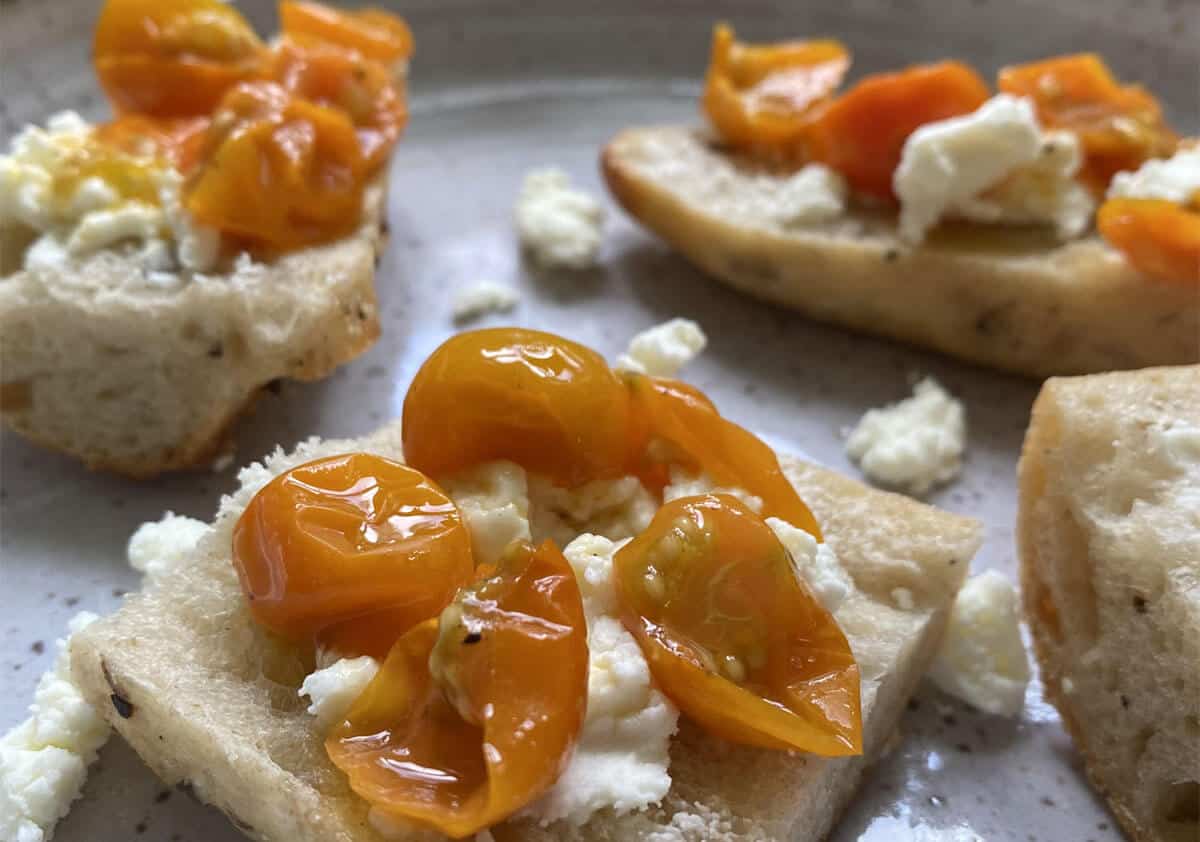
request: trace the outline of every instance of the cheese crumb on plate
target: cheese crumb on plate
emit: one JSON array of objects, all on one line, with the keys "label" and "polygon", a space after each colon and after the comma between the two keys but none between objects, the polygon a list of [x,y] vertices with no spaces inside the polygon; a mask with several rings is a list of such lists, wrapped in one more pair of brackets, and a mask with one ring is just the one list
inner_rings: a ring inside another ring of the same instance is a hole
[{"label": "cheese crumb on plate", "polygon": [[615,369],[660,377],[674,377],[684,365],[690,362],[703,351],[707,344],[707,336],[696,322],[678,317],[648,329],[634,336],[625,353],[618,358]]},{"label": "cheese crumb on plate", "polygon": [[491,281],[482,281],[456,290],[452,305],[452,314],[455,321],[465,321],[491,313],[499,313],[511,311],[520,300],[520,293],[512,287]]},{"label": "cheese crumb on plate", "polygon": [[517,231],[522,245],[539,265],[548,268],[587,269],[597,265],[603,233],[605,210],[596,199],[572,186],[569,176],[559,168],[546,168],[533,171],[526,175],[515,209]]}]

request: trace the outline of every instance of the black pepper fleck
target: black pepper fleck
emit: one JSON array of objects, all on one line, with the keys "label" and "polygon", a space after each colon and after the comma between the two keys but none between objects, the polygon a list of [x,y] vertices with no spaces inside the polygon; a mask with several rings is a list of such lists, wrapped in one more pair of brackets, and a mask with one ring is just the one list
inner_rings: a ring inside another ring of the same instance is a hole
[{"label": "black pepper fleck", "polygon": [[114,708],[118,715],[125,719],[131,718],[134,712],[134,705],[129,701],[116,693],[110,694],[110,700]]},{"label": "black pepper fleck", "polygon": [[479,632],[469,632],[464,638],[462,642],[466,645],[476,644],[482,640],[482,634]]},{"label": "black pepper fleck", "polygon": [[208,349],[207,354],[210,358],[217,359],[221,358],[224,353],[223,345],[218,342],[213,345]]},{"label": "black pepper fleck", "polygon": [[43,654],[45,650],[45,645],[43,641],[39,640],[32,643],[30,648],[33,653],[39,655]]},{"label": "black pepper fleck", "polygon": [[1134,610],[1140,614],[1145,614],[1147,611],[1147,601],[1142,595],[1134,595],[1132,602]]},{"label": "black pepper fleck", "polygon": [[77,605],[80,601],[79,597],[72,596],[64,599],[64,604],[68,607],[73,607]]}]

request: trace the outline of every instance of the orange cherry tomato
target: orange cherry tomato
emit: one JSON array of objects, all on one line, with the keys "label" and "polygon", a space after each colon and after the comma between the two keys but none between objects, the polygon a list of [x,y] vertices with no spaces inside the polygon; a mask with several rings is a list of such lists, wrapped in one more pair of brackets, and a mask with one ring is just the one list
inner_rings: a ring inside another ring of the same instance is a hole
[{"label": "orange cherry tomato", "polygon": [[1080,178],[1101,195],[1116,172],[1137,169],[1147,159],[1170,156],[1177,149],[1179,138],[1166,124],[1160,104],[1152,95],[1140,86],[1119,84],[1101,58],[1094,54],[1076,54],[1001,69],[997,85],[1002,92],[1032,98],[1040,120],[1048,128],[1069,130],[1078,134],[1085,156]]},{"label": "orange cherry tomato", "polygon": [[99,81],[117,112],[137,112],[159,117],[208,115],[232,86],[255,75],[259,68],[264,46],[247,22],[234,7],[220,0],[107,0],[100,14],[94,34],[93,59]]},{"label": "orange cherry tomato", "polygon": [[303,43],[289,38],[280,42],[273,50],[271,76],[293,95],[325,107],[338,110],[348,116],[356,131],[367,171],[371,171],[384,162],[403,129],[407,118],[407,107],[401,83],[380,63],[334,44],[314,40]]},{"label": "orange cherry tomato", "polygon": [[418,625],[395,644],[380,672],[325,741],[329,757],[348,777],[353,790],[386,815],[419,822],[457,839],[469,836],[508,817],[548,789],[562,772],[584,720],[588,675],[588,651],[581,595],[573,572],[557,547],[548,541],[535,551],[529,544],[514,544],[495,575],[464,589],[439,619]]},{"label": "orange cherry tomato", "polygon": [[973,112],[989,98],[988,86],[970,67],[959,62],[947,61],[868,77],[821,109],[813,118],[809,133],[811,158],[841,172],[856,191],[884,199],[893,199],[892,179],[907,138],[921,125]]},{"label": "orange cherry tomato", "polygon": [[365,57],[388,65],[411,56],[413,51],[413,40],[411,32],[404,20],[379,8],[367,8],[351,11],[338,9],[318,3],[301,0],[284,0],[278,5],[282,34],[317,39],[359,52]]},{"label": "orange cherry tomato", "polygon": [[1196,285],[1200,284],[1200,201],[1193,201],[1192,210],[1162,199],[1115,198],[1104,202],[1098,211],[1097,227],[1105,239],[1124,254],[1127,260],[1142,273],[1161,280]]},{"label": "orange cherry tomato", "polygon": [[[721,416],[709,399],[693,387],[673,380],[634,375],[627,380],[633,397],[637,428],[645,445],[640,451],[645,455],[637,470],[648,486],[661,490],[666,464],[680,461],[692,469],[704,471],[719,485],[743,488],[763,500],[763,517],[780,517],[820,539],[821,533],[815,518],[784,474],[773,450],[750,432]],[[656,440],[668,446],[665,452],[654,444]]]},{"label": "orange cherry tomato", "polygon": [[748,45],[736,41],[733,30],[725,23],[714,28],[712,52],[703,95],[703,107],[722,139],[733,146],[783,159],[796,159],[803,156],[805,135],[814,105],[823,101],[839,86],[850,64],[849,54],[844,45],[835,40],[792,41],[768,45]]},{"label": "orange cherry tomato", "polygon": [[211,125],[209,117],[193,117],[154,119],[140,114],[128,113],[97,127],[96,132],[97,139],[134,155],[154,155],[163,157],[176,169],[185,174],[189,172],[198,164],[205,145],[206,134]]},{"label": "orange cherry tomato", "polygon": [[621,476],[627,472],[631,413],[629,392],[599,354],[579,344],[548,333],[517,328],[499,328],[459,333],[434,351],[418,371],[404,401],[402,430],[406,461],[431,476],[442,477],[486,461],[506,458],[547,476],[558,485],[574,487],[592,479]]},{"label": "orange cherry tomato", "polygon": [[678,499],[661,507],[648,529],[617,552],[614,561],[614,576],[623,623],[639,642],[657,684],[682,712],[713,734],[733,742],[766,748],[798,750],[828,756],[860,754],[862,745],[859,671],[848,643],[835,620],[797,577],[788,553],[765,522],[733,497],[720,494]]},{"label": "orange cherry tomato", "polygon": [[469,535],[453,502],[426,477],[406,465],[363,452],[315,460],[279,475],[256,494],[237,523],[233,534],[233,561],[254,617],[264,626],[293,641],[317,638],[346,654],[371,654],[382,658],[399,636],[417,623],[437,615],[474,574]]},{"label": "orange cherry tomato", "polygon": [[184,190],[184,205],[198,221],[250,242],[255,248],[287,250],[334,239],[353,231],[361,214],[365,167],[354,126],[342,112],[300,99],[270,81],[238,84],[221,103],[208,134],[202,162]]}]

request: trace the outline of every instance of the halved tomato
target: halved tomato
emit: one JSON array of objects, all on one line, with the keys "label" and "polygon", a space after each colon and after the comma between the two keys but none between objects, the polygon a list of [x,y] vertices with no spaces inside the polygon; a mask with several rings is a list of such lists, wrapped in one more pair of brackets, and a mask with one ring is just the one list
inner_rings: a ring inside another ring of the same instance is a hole
[{"label": "halved tomato", "polygon": [[212,121],[207,117],[190,117],[155,119],[140,114],[128,113],[97,127],[96,136],[101,143],[112,145],[130,154],[139,155],[153,154],[165,158],[176,169],[185,174],[191,171],[198,164],[206,142],[206,136]]},{"label": "halved tomato", "polygon": [[344,10],[318,3],[301,0],[283,0],[278,7],[283,35],[316,39],[359,52],[365,57],[388,65],[411,56],[413,51],[413,37],[404,19],[378,8],[371,7],[354,10]]},{"label": "halved tomato", "polygon": [[734,742],[766,748],[799,750],[830,757],[862,753],[860,674],[847,640],[835,620],[798,578],[786,550],[763,520],[730,495],[710,495],[677,500],[662,506],[647,530],[619,550],[614,559],[614,576],[623,623],[638,640],[657,684],[682,712],[715,735]]},{"label": "halved tomato", "polygon": [[364,452],[318,459],[282,473],[256,494],[238,521],[233,534],[233,561],[256,621],[275,632],[298,642],[317,639],[344,654],[370,654],[382,658],[401,634],[419,622],[436,616],[474,575],[469,535],[453,502],[425,476],[406,465]]},{"label": "halved tomato", "polygon": [[507,459],[546,475],[559,485],[573,487],[593,479],[620,476],[627,472],[630,428],[630,399],[628,391],[599,354],[586,347],[549,333],[517,328],[497,328],[457,334],[434,351],[418,371],[404,401],[402,430],[407,462],[432,476],[442,477],[486,461]]},{"label": "halved tomato", "polygon": [[418,625],[395,644],[380,672],[325,742],[329,757],[348,777],[353,790],[383,814],[417,822],[458,839],[472,835],[512,815],[548,789],[564,769],[585,715],[588,673],[587,633],[579,588],[570,566],[554,544],[547,542],[535,551],[529,544],[513,544],[494,575],[462,590],[440,618]]},{"label": "halved tomato", "polygon": [[1098,210],[1097,227],[1104,238],[1123,253],[1128,261],[1141,272],[1163,281],[1195,285],[1200,285],[1200,195],[1190,209],[1166,200],[1117,198],[1106,201]]}]

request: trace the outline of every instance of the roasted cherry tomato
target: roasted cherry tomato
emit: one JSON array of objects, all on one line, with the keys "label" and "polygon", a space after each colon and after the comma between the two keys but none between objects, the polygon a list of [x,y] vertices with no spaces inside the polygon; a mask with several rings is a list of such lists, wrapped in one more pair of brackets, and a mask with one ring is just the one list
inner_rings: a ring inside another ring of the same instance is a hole
[{"label": "roasted cherry tomato", "polygon": [[160,117],[174,117],[208,115],[233,85],[258,73],[264,47],[250,26],[234,7],[220,0],[106,0],[95,29],[93,49],[94,62],[99,81],[117,112],[135,112]]},{"label": "roasted cherry tomato", "polygon": [[820,539],[820,529],[814,517],[784,474],[773,450],[750,432],[721,416],[709,399],[693,387],[676,381],[633,374],[628,381],[634,400],[635,428],[644,443],[637,471],[650,487],[661,489],[666,467],[671,463],[681,463],[691,469],[704,471],[719,485],[742,488],[764,500],[763,517],[779,517]]},{"label": "roasted cherry tomato", "polygon": [[506,459],[543,474],[559,485],[573,487],[596,478],[620,476],[628,472],[630,425],[630,394],[600,355],[586,347],[549,333],[516,328],[499,328],[460,333],[435,350],[418,371],[404,401],[402,429],[406,461],[433,477],[442,477],[489,460]]},{"label": "roasted cherry tomato", "polygon": [[948,61],[865,78],[826,106],[813,119],[808,134],[811,158],[841,172],[856,191],[884,199],[893,199],[892,179],[908,137],[921,125],[973,112],[989,98],[988,86],[972,69],[962,63]]},{"label": "roasted cherry tomato", "polygon": [[234,528],[233,561],[257,622],[292,640],[319,640],[346,654],[371,654],[382,658],[399,636],[417,623],[436,616],[474,575],[469,535],[453,502],[425,476],[405,465],[372,454],[356,453],[315,460],[279,475],[256,494]]},{"label": "roasted cherry tomato", "polygon": [[302,42],[285,38],[273,51],[270,73],[285,89],[297,97],[345,113],[354,125],[367,171],[373,170],[385,161],[392,147],[401,134],[407,118],[407,108],[401,85],[384,65],[352,50],[320,41]]},{"label": "roasted cherry tomato", "polygon": [[130,113],[97,127],[96,132],[97,139],[134,155],[150,154],[163,157],[176,169],[185,174],[191,171],[199,161],[205,145],[205,138],[212,121],[207,117],[193,117],[154,119],[143,115]]},{"label": "roasted cherry tomato", "polygon": [[348,776],[353,790],[386,815],[419,822],[457,839],[471,835],[510,816],[550,787],[562,771],[584,720],[588,677],[587,633],[579,588],[570,566],[553,543],[547,542],[535,551],[529,544],[514,544],[493,576],[464,589],[439,619],[418,625],[396,643],[378,675],[325,742],[330,759]]},{"label": "roasted cherry tomato", "polygon": [[349,233],[359,224],[365,180],[364,163],[355,128],[345,113],[295,97],[273,82],[239,83],[223,100],[206,137],[202,163],[189,180],[184,192],[184,205],[198,221],[250,242],[256,248],[286,250],[334,239]]},{"label": "roasted cherry tomato", "polygon": [[352,11],[336,9],[322,4],[300,0],[284,0],[278,5],[282,33],[292,37],[325,41],[357,52],[367,58],[390,65],[397,61],[409,58],[413,50],[412,34],[404,20],[379,8],[365,8]]},{"label": "roasted cherry tomato", "polygon": [[835,620],[797,577],[788,553],[765,522],[734,498],[723,494],[679,499],[661,507],[648,529],[616,553],[613,572],[623,623],[639,642],[657,684],[685,714],[713,734],[734,742],[771,749],[793,749],[832,757],[862,753],[859,671],[848,643]]},{"label": "roasted cherry tomato", "polygon": [[826,99],[840,84],[850,64],[849,53],[840,42],[833,40],[796,41],[760,46],[739,43],[729,25],[721,24],[714,29],[712,51],[703,97],[703,107],[722,139],[733,146],[785,160],[803,158],[805,134],[814,105]]},{"label": "roasted cherry tomato", "polygon": [[1200,284],[1200,201],[1193,202],[1193,210],[1166,200],[1117,198],[1104,202],[1098,211],[1097,226],[1104,238],[1123,253],[1128,261],[1141,272],[1158,279],[1195,285]]},{"label": "roasted cherry tomato", "polygon": [[1101,58],[1093,53],[1058,57],[1002,69],[997,80],[1000,91],[1031,98],[1035,104],[1039,119],[1045,127],[1072,131],[1080,138],[1085,157],[1080,178],[1101,195],[1116,172],[1137,169],[1147,159],[1170,156],[1176,149],[1180,138],[1167,126],[1159,102],[1141,86],[1119,84]]}]

